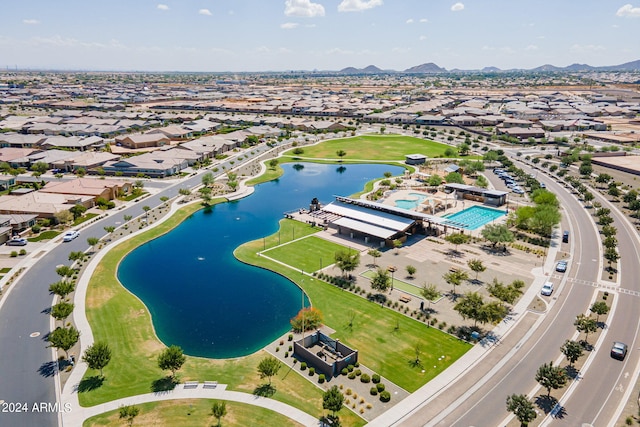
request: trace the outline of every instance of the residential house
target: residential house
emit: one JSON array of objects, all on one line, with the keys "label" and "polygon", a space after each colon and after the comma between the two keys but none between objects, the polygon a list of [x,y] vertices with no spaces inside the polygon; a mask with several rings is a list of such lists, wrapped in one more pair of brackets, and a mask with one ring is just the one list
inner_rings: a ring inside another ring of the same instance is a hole
[{"label": "residential house", "polygon": [[39,218],[51,218],[58,212],[69,209],[75,205],[79,204],[88,208],[92,207],[94,198],[90,196],[45,193],[38,191],[32,191],[28,193],[19,195],[6,195],[0,196],[0,214],[28,214],[35,215]]},{"label": "residential house", "polygon": [[143,175],[151,177],[165,177],[175,175],[188,166],[187,161],[183,159],[165,158],[160,158],[156,157],[154,152],[150,153],[146,153],[142,155],[105,163],[102,167],[106,173],[111,175],[120,174],[124,176],[132,176]]},{"label": "residential house", "polygon": [[120,144],[124,147],[132,149],[136,149],[154,147],[160,147],[170,143],[170,138],[161,133],[157,134],[140,134],[121,136],[115,138],[116,144]]},{"label": "residential house", "polygon": [[179,126],[173,125],[154,129],[147,132],[146,134],[152,134],[150,135],[160,134],[165,136],[173,141],[184,140],[193,138],[193,130],[183,128]]},{"label": "residential house", "polygon": [[71,156],[52,163],[52,168],[74,172],[81,168],[87,171],[101,166],[109,161],[114,161],[120,159],[120,155],[104,152],[87,151],[85,152],[76,152],[74,156]]},{"label": "residential house", "polygon": [[125,181],[121,181],[102,179],[88,178],[84,177],[65,181],[52,181],[47,183],[44,187],[39,190],[40,192],[58,194],[75,195],[92,196],[94,200],[101,197],[107,200],[111,200],[115,199],[119,196],[129,194],[132,189],[132,183]]}]

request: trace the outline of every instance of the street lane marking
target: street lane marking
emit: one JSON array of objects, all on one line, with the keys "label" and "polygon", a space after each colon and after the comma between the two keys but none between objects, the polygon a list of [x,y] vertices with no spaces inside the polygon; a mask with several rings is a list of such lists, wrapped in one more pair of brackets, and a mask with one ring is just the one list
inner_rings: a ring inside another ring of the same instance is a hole
[{"label": "street lane marking", "polygon": [[[640,291],[637,291],[624,288],[621,288],[617,286],[594,282],[581,279],[577,279],[568,277],[566,280],[569,282],[592,287],[605,289],[611,291],[621,293],[632,296],[640,297]],[[562,279],[561,275],[554,274],[552,277],[555,279]]]}]

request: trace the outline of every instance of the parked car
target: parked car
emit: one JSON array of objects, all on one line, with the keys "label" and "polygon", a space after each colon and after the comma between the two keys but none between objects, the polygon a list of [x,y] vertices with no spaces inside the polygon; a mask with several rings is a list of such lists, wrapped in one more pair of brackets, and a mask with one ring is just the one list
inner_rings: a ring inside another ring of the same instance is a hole
[{"label": "parked car", "polygon": [[554,287],[553,283],[551,282],[546,282],[543,286],[541,290],[541,295],[545,296],[549,296],[553,293]]},{"label": "parked car", "polygon": [[568,243],[569,241],[569,231],[564,231],[563,233],[562,242],[564,243]]},{"label": "parked car", "polygon": [[612,347],[611,350],[611,357],[619,360],[623,360],[625,357],[627,353],[628,348],[627,345],[621,342],[614,342]]},{"label": "parked car", "polygon": [[6,242],[6,245],[11,246],[23,246],[27,245],[27,240],[24,238],[15,237],[13,238],[12,238]]},{"label": "parked car", "polygon": [[558,272],[562,272],[562,273],[566,272],[567,268],[567,261],[563,260],[562,260],[558,262],[556,266],[556,271]]},{"label": "parked car", "polygon": [[76,230],[70,230],[65,233],[63,237],[63,242],[69,242],[73,240],[79,236],[80,232]]},{"label": "parked car", "polygon": [[516,194],[523,194],[526,192],[520,187],[516,186],[512,188],[512,192]]},{"label": "parked car", "polygon": [[504,173],[504,170],[503,169],[495,168],[494,170],[493,168],[493,173],[497,175],[502,174],[500,173]]},{"label": "parked car", "polygon": [[546,189],[546,184],[541,182],[540,181],[539,186],[541,189]]}]

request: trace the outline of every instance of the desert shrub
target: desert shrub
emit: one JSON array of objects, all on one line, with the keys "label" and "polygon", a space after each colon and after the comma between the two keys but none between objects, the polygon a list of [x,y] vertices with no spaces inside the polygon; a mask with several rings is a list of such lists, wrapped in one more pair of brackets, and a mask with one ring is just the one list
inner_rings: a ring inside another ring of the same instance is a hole
[{"label": "desert shrub", "polygon": [[389,402],[391,398],[391,396],[389,392],[385,390],[380,393],[380,400],[383,402]]},{"label": "desert shrub", "polygon": [[379,383],[381,379],[379,374],[373,374],[371,378],[371,379],[374,384],[378,384]]},{"label": "desert shrub", "polygon": [[378,391],[376,387],[371,387],[370,390],[370,394],[374,396],[378,394]]},{"label": "desert shrub", "polygon": [[369,383],[370,381],[370,377],[369,375],[365,373],[360,376],[360,381],[363,383]]}]

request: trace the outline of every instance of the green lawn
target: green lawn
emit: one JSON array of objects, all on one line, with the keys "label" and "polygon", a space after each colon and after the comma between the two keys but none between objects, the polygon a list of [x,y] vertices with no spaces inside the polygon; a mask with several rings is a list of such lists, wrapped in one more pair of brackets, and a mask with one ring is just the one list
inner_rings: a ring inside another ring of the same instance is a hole
[{"label": "green lawn", "polygon": [[284,173],[284,170],[278,165],[274,168],[267,168],[263,174],[249,180],[245,184],[248,186],[254,186],[266,182],[277,179]]},{"label": "green lawn", "polygon": [[[217,420],[212,414],[211,407],[215,400],[209,399],[179,400],[154,402],[136,405],[140,410],[140,414],[134,419],[133,425],[138,427],[147,426],[187,427],[192,426],[217,426]],[[263,426],[300,426],[300,424],[284,416],[264,408],[236,402],[226,401],[227,414],[221,420],[221,425],[228,427]],[[123,420],[119,418],[119,409],[92,417],[83,423],[83,427],[114,426],[120,427],[124,425]]]},{"label": "green lawn", "polygon": [[[338,159],[336,152],[343,149],[348,154],[342,158],[346,161],[353,160],[393,160],[404,161],[407,154],[424,154],[430,158],[443,157],[445,151],[449,146],[441,143],[408,136],[394,135],[363,135],[348,138],[329,140],[313,146],[301,147],[305,151],[301,154],[295,155],[292,150],[288,150],[284,155],[293,156],[304,158]],[[476,158],[472,155],[467,158]]]},{"label": "green lawn", "polygon": [[94,218],[98,216],[100,214],[92,213],[88,213],[74,220],[72,225],[75,226],[79,225]]},{"label": "green lawn", "polygon": [[[264,240],[267,246],[277,244],[277,233],[263,239],[259,239],[241,246],[233,253],[241,261],[271,269],[291,279],[304,289],[314,306],[322,311],[327,325],[337,332],[332,336],[359,350],[359,360],[367,366],[412,393],[441,372],[472,347],[469,344],[390,309],[386,308],[324,282],[304,276],[298,271],[293,270],[257,255],[262,249]],[[416,345],[422,349],[421,359],[422,367],[411,366],[410,361],[414,360]],[[349,326],[351,313],[355,314],[352,328]],[[445,359],[437,360],[444,355]]]},{"label": "green lawn", "polygon": [[52,230],[49,230],[42,232],[37,236],[26,239],[30,242],[37,242],[45,240],[49,240],[54,238],[60,234],[60,231]]},{"label": "green lawn", "polygon": [[[411,283],[401,280],[394,276],[393,279],[393,287],[416,296],[420,298],[420,292],[422,287],[416,284],[415,285]],[[372,279],[375,275],[376,272],[373,270],[368,270],[360,274],[368,279]]]},{"label": "green lawn", "polygon": [[348,250],[347,247],[331,242],[315,236],[311,236],[286,244],[263,252],[264,255],[282,262],[299,270],[301,269],[307,272],[313,272],[334,263],[335,253],[341,251]]},{"label": "green lawn", "polygon": [[[149,312],[139,299],[126,290],[115,277],[117,265],[125,255],[143,243],[171,230],[198,209],[200,205],[190,205],[177,212],[166,222],[117,246],[108,253],[94,271],[87,291],[86,312],[95,340],[107,342],[112,350],[112,360],[104,370],[106,381],[96,385],[96,371],[87,371],[80,386],[79,399],[81,406],[91,406],[128,396],[148,393],[168,374],[157,367],[157,357],[166,346],[155,336]],[[261,351],[246,357],[224,360],[189,357],[178,375],[182,381],[194,380],[198,381],[215,380],[222,384],[228,384],[228,389],[252,393],[256,387],[263,383],[257,372],[257,365],[267,354]],[[273,382],[277,390],[273,398],[298,408],[315,416],[322,416],[322,391],[305,378],[283,368]],[[309,225],[288,220],[289,232],[296,226],[296,235],[302,236],[304,232],[316,232]],[[347,410],[341,417],[349,425],[362,426],[365,421]],[[267,246],[275,246],[277,240]],[[219,203],[225,199],[215,199]]]}]

